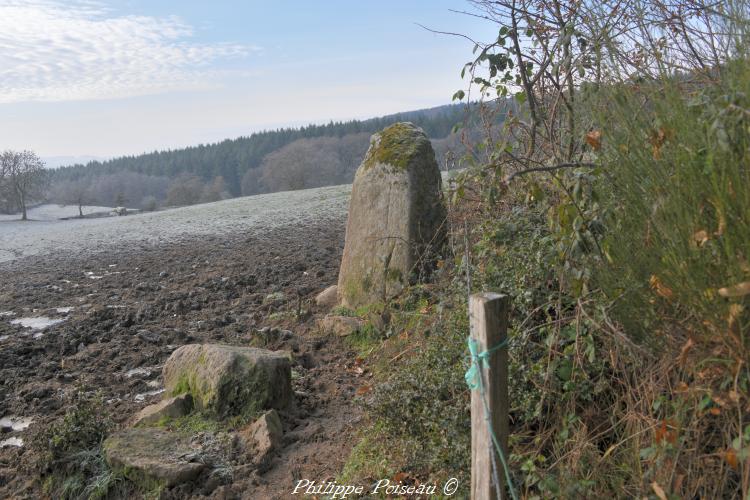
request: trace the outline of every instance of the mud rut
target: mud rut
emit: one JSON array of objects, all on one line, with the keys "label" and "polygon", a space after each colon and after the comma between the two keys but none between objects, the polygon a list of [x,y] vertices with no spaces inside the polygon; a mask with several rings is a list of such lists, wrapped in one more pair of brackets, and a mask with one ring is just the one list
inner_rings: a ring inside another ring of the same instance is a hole
[{"label": "mud rut", "polygon": [[[343,245],[345,220],[337,217],[312,225],[275,228],[262,236],[222,235],[154,246],[140,245],[87,255],[33,257],[0,264],[0,312],[14,313],[0,318],[0,414],[34,418],[29,429],[0,434],[0,440],[20,436],[28,446],[0,448],[0,498],[39,498],[38,471],[33,470],[34,450],[28,445],[34,434],[68,410],[70,395],[80,388],[89,391],[101,391],[112,419],[121,424],[144,406],[159,399],[161,366],[175,348],[183,344],[208,342],[244,345],[262,334],[268,349],[287,349],[293,351],[295,402],[290,410],[281,414],[284,428],[284,447],[264,471],[247,464],[233,463],[233,483],[213,485],[201,480],[165,493],[167,498],[288,498],[296,479],[326,480],[336,477],[352,446],[354,428],[361,417],[354,393],[369,375],[355,366],[355,356],[340,338],[320,335],[315,328],[316,311],[312,297],[326,286],[335,283]],[[43,331],[37,338],[9,320],[40,315],[66,320]],[[310,313],[298,320],[294,315],[300,298]],[[257,331],[266,326],[292,331],[292,335]]]}]

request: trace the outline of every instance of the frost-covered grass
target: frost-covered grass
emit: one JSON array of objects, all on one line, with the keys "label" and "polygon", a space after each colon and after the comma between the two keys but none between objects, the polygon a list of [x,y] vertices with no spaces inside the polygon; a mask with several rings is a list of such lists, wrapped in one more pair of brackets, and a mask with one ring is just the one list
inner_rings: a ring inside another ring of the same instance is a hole
[{"label": "frost-covered grass", "polygon": [[[238,198],[211,203],[127,216],[86,219],[56,220],[61,216],[51,208],[41,210],[28,217],[38,220],[26,221],[0,219],[0,263],[27,256],[88,251],[99,251],[114,247],[122,249],[128,246],[155,245],[197,236],[241,233],[259,235],[275,227],[310,224],[321,219],[344,217],[347,211],[351,185],[343,185]],[[41,213],[51,217],[42,221]],[[45,206],[59,208],[55,205]]]},{"label": "frost-covered grass", "polygon": [[[33,221],[54,221],[63,218],[76,217],[79,215],[78,206],[74,205],[61,206],[56,204],[46,204],[27,209],[27,217]],[[105,212],[109,212],[112,208],[99,206],[82,206],[83,215],[88,215],[94,213]],[[0,221],[19,221],[21,217],[20,213],[10,215],[4,214],[0,214]]]}]

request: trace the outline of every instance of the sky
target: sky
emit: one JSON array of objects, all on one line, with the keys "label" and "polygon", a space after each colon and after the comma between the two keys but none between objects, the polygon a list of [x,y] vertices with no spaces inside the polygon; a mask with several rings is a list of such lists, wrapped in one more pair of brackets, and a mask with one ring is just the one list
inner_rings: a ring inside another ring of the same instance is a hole
[{"label": "sky", "polygon": [[497,30],[490,22],[450,11],[472,9],[464,0],[265,0],[209,1],[111,0],[0,0],[0,149],[31,149],[42,157],[65,156],[111,157],[215,142],[273,128],[377,116],[446,104],[456,90],[467,87],[460,77],[461,67],[471,58],[473,45],[464,38],[431,33],[417,24],[437,30],[462,33],[484,41],[493,39]]}]

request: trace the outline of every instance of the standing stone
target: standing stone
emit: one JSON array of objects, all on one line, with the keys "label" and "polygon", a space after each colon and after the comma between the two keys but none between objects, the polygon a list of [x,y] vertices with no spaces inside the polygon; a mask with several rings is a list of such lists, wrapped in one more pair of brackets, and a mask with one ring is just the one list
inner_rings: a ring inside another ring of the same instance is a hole
[{"label": "standing stone", "polygon": [[421,129],[410,123],[397,123],[374,135],[366,155],[356,174],[353,185],[346,234],[346,238],[338,282],[338,292],[343,306],[353,308],[389,299],[398,294],[406,285],[427,274],[433,268],[436,252],[443,245],[446,214],[441,191],[441,176],[430,141]]}]

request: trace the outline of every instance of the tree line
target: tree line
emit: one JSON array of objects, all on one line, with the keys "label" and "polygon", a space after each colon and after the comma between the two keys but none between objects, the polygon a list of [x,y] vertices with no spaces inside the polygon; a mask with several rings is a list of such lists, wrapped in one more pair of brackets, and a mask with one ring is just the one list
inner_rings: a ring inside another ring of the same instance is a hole
[{"label": "tree line", "polygon": [[327,124],[260,132],[247,137],[177,150],[157,152],[59,168],[50,172],[50,187],[46,199],[56,203],[79,206],[79,214],[83,205],[126,206],[150,210],[163,206],[176,206],[215,201],[237,196],[349,183],[369,144],[370,135],[390,124],[400,121],[411,121],[424,129],[433,141],[440,163],[445,164],[445,154],[461,146],[461,136],[453,131],[456,124],[462,122],[467,114],[467,106],[456,104],[359,121],[331,122]]},{"label": "tree line", "polygon": [[266,155],[298,139],[318,137],[335,137],[366,132],[371,134],[397,121],[411,121],[423,128],[430,137],[439,138],[447,136],[454,125],[462,119],[464,107],[460,105],[447,105],[435,108],[380,117],[361,121],[333,122],[322,125],[310,125],[298,128],[286,128],[255,133],[249,136],[225,140],[219,143],[194,146],[183,149],[160,151],[134,156],[126,156],[105,161],[92,161],[87,164],[58,168],[52,176],[57,180],[74,180],[94,171],[102,175],[117,173],[127,170],[148,175],[174,177],[184,174],[193,174],[207,180],[220,176],[224,178],[230,192],[234,197],[241,193],[241,179],[247,170],[258,167]]}]

